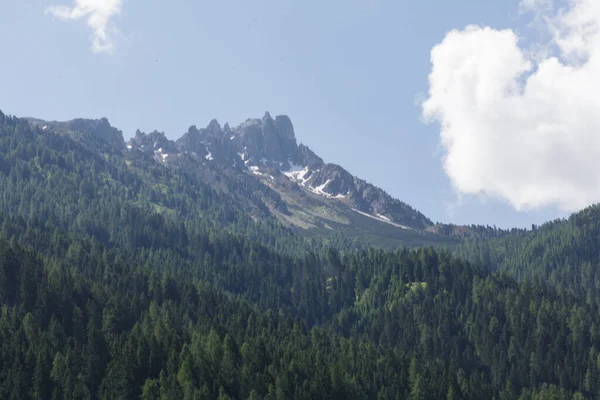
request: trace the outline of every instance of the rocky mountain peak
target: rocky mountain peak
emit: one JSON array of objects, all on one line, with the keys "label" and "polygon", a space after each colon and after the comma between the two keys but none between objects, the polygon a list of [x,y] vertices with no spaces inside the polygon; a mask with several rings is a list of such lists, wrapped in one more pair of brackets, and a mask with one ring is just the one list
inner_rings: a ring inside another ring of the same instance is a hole
[{"label": "rocky mountain peak", "polygon": [[282,115],[273,118],[267,111],[262,118],[248,119],[243,123],[233,128],[226,124],[222,127],[214,118],[205,129],[199,129],[192,125],[184,135],[175,142],[168,140],[162,132],[136,135],[130,144],[153,153],[157,161],[168,163],[189,156],[203,163],[214,163],[223,168],[232,168],[245,171],[267,181],[269,186],[288,180],[287,187],[301,188],[328,201],[340,202],[356,212],[402,228],[423,229],[433,224],[426,217],[406,204],[393,198],[384,191],[354,176],[339,165],[327,164],[308,147],[297,143],[293,124],[288,116]]},{"label": "rocky mountain peak", "polygon": [[294,157],[298,147],[296,141],[291,123],[287,117],[278,117],[274,120],[270,113],[266,112],[262,119],[247,119],[244,123],[233,129],[234,134],[236,141],[239,147],[237,152],[244,154],[244,160],[246,164],[257,165],[261,164],[278,165],[284,164],[289,165],[290,160]]},{"label": "rocky mountain peak", "polygon": [[176,145],[178,149],[184,152],[192,153],[203,157],[207,154],[206,143],[206,129],[199,129],[193,124],[184,135],[176,141]]},{"label": "rocky mountain peak", "polygon": [[207,133],[214,136],[218,135],[222,135],[223,131],[220,125],[216,119],[212,119],[206,129]]},{"label": "rocky mountain peak", "polygon": [[200,135],[200,133],[199,131],[195,125],[191,125],[188,129],[188,131],[187,133],[191,135],[196,136]]},{"label": "rocky mountain peak", "polygon": [[138,129],[134,137],[128,143],[128,149],[133,147],[143,152],[151,154],[156,152],[173,153],[177,153],[179,152],[175,143],[167,138],[164,132],[154,131],[149,134],[142,132]]},{"label": "rocky mountain peak", "polygon": [[290,118],[285,115],[280,115],[275,118],[275,123],[282,137],[291,139],[296,140],[295,135],[294,128]]}]

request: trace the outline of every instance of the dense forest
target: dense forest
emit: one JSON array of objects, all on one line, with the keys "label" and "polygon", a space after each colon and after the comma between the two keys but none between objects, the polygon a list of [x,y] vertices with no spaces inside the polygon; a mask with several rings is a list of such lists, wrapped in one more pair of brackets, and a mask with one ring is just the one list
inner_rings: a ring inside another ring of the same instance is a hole
[{"label": "dense forest", "polygon": [[[233,197],[202,183],[201,177],[180,169],[168,169],[145,157],[126,156],[92,136],[74,137],[33,128],[26,121],[0,114],[0,399],[557,399],[590,399],[600,397],[600,315],[598,311],[600,210],[593,207],[566,220],[549,223],[530,232],[486,230],[454,249],[425,248],[390,251],[366,246],[342,236],[310,237],[299,235],[268,218],[259,218],[236,203]],[[228,189],[230,193],[253,192],[253,180]]]},{"label": "dense forest", "polygon": [[600,206],[591,206],[565,220],[552,221],[534,229],[526,234],[510,234],[491,240],[480,240],[466,241],[454,250],[457,256],[485,266],[494,271],[505,272],[519,280],[542,280],[549,283],[560,291],[567,291],[572,295],[590,304],[597,304],[600,300],[600,275],[597,270],[600,263]]}]

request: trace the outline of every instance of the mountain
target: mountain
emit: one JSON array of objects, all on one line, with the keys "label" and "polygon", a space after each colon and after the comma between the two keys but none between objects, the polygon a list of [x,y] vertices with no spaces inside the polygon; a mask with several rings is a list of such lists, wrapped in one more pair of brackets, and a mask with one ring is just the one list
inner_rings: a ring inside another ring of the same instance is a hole
[{"label": "mountain", "polygon": [[251,177],[258,179],[268,191],[270,198],[261,197],[270,214],[274,216],[284,225],[309,231],[338,231],[354,237],[373,236],[371,242],[401,243],[409,245],[419,243],[440,243],[451,244],[453,240],[429,230],[435,225],[428,218],[402,201],[393,198],[383,190],[351,174],[339,165],[326,163],[306,145],[297,143],[293,125],[289,117],[280,115],[273,119],[268,112],[260,119],[248,119],[243,123],[232,128],[228,123],[223,126],[213,119],[206,128],[191,127],[176,141],[169,140],[163,132],[143,133],[139,131],[127,143],[127,149],[131,152],[140,152],[167,166],[200,170],[209,175],[211,170],[228,179],[247,179]]},{"label": "mountain", "polygon": [[[6,116],[0,112],[0,398],[165,399],[398,399],[591,399],[600,396],[599,269],[600,210],[597,206],[530,231],[432,224],[423,229],[384,220],[366,211],[356,212],[349,199],[335,196],[357,190],[356,179],[334,171],[303,145],[294,146],[284,121],[270,138],[264,139],[263,120],[252,120],[235,128],[213,122],[205,129],[192,129],[178,141],[170,141],[162,132],[138,133],[126,145],[120,132],[103,119],[51,123]],[[450,252],[430,247],[389,251],[368,245],[399,247],[457,243],[450,236],[463,236],[465,241]],[[320,208],[332,229],[299,226]],[[349,223],[336,225],[325,211],[348,218]],[[329,180],[340,185],[315,190]],[[310,169],[310,177],[293,175]],[[249,129],[246,143],[240,134]]]},{"label": "mountain", "polygon": [[260,119],[250,119],[232,128],[227,122],[223,127],[213,119],[206,128],[198,129],[194,124],[177,140],[169,140],[165,133],[156,131],[145,133],[139,131],[125,144],[121,130],[111,126],[106,117],[98,120],[78,119],[64,122],[48,121],[32,118],[25,119],[33,127],[43,133],[57,134],[72,139],[90,149],[121,156],[128,165],[141,160],[153,160],[157,165],[175,169],[197,179],[200,185],[208,185],[254,219],[274,218],[279,223],[309,237],[341,234],[354,241],[391,248],[430,245],[454,246],[460,240],[503,236],[509,232],[490,227],[433,223],[430,219],[404,202],[394,198],[383,190],[351,174],[341,166],[325,162],[306,145],[297,143],[293,124],[288,116],[277,116],[274,120],[268,112]]},{"label": "mountain", "polygon": [[[143,220],[160,220],[163,226],[176,226],[175,231],[182,231],[182,224],[193,231],[210,228],[251,236],[259,243],[287,251],[299,252],[331,245],[341,249],[365,248],[371,245],[388,248],[415,247],[427,245],[454,246],[459,242],[454,238],[415,228],[407,229],[364,212],[358,212],[344,200],[314,193],[285,174],[292,166],[272,166],[268,178],[244,157],[237,142],[247,143],[240,148],[265,148],[249,155],[266,166],[269,162],[261,154],[282,158],[283,148],[295,149],[295,157],[303,157],[308,167],[321,165],[325,171],[328,166],[304,145],[296,145],[290,120],[281,116],[272,122],[279,121],[278,137],[285,143],[285,128],[288,133],[288,145],[272,151],[273,145],[264,145],[268,140],[250,138],[261,132],[262,120],[251,120],[233,129],[213,121],[204,129],[191,128],[177,141],[169,140],[163,132],[138,133],[126,143],[120,130],[111,126],[106,119],[53,122],[30,118],[22,119],[1,114],[4,128],[0,151],[0,212],[84,232],[108,244],[134,248],[137,244],[119,230],[118,225],[127,223],[129,216],[123,212],[119,217],[121,222],[108,226],[104,223],[119,209],[127,209]],[[168,245],[169,241],[162,237],[155,239]],[[148,242],[156,234],[148,231]],[[265,126],[269,125],[269,117],[265,115]]]}]

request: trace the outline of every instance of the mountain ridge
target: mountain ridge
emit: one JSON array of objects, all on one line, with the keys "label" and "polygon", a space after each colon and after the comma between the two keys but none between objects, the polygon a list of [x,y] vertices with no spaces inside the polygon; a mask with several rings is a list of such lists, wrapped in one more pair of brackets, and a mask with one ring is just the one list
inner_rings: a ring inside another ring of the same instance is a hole
[{"label": "mountain ridge", "polygon": [[333,163],[327,163],[307,146],[297,142],[293,125],[289,117],[280,114],[274,120],[268,112],[261,119],[251,118],[232,128],[226,123],[223,128],[216,120],[212,119],[206,128],[198,129],[194,124],[177,140],[168,140],[163,133],[157,141],[156,133],[138,134],[126,144],[129,148],[149,153],[154,152],[157,161],[167,163],[179,158],[186,154],[204,162],[213,162],[243,170],[271,183],[276,182],[283,176],[308,192],[345,203],[348,207],[370,215],[385,223],[391,223],[410,228],[423,229],[433,225],[431,220],[407,204],[393,197],[383,190],[353,175],[341,166]]},{"label": "mountain ridge", "polygon": [[[155,130],[148,133],[139,130],[126,142],[121,131],[111,125],[107,119],[78,119],[62,122],[25,118],[35,129],[55,131],[60,134],[68,135],[92,148],[101,148],[123,154],[130,160],[140,153],[167,167],[182,168],[199,172],[201,177],[231,194],[235,192],[234,183],[254,178],[258,180],[252,195],[245,190],[236,195],[239,202],[248,201],[248,195],[253,198],[249,207],[258,211],[257,218],[269,213],[286,226],[305,230],[338,231],[360,236],[363,232],[384,231],[388,233],[376,240],[396,241],[400,246],[406,238],[410,242],[428,238],[437,243],[437,236],[458,239],[479,235],[479,230],[447,224],[435,224],[415,208],[389,194],[383,189],[355,176],[338,164],[326,162],[303,143],[298,143],[292,121],[287,115],[272,116],[267,111],[262,118],[249,118],[234,127],[226,122],[223,126],[213,118],[204,129],[192,124],[177,140],[170,140],[165,133]],[[227,185],[222,178],[231,180]],[[393,229],[383,228],[383,224]]]}]

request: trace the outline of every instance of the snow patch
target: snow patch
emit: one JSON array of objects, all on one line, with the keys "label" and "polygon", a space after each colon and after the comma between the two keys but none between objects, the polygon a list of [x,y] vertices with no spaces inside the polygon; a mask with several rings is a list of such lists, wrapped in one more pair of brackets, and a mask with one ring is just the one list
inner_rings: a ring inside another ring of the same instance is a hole
[{"label": "snow patch", "polygon": [[307,189],[316,194],[322,195],[328,197],[332,197],[330,194],[324,191],[325,187],[332,181],[329,179],[323,184],[316,187],[307,187]]},{"label": "snow patch", "polygon": [[165,162],[169,155],[170,154],[164,153],[161,151],[164,149],[160,148],[159,149],[154,151],[155,156],[156,155],[158,154],[162,157],[162,161]]},{"label": "snow patch", "polygon": [[[307,184],[308,180],[311,178],[306,176],[310,171],[309,167],[304,167],[300,165],[294,164],[292,160],[288,160],[290,167],[287,171],[282,171],[283,174],[293,181],[297,182],[301,186],[305,188],[311,192],[328,198],[337,199],[342,199],[347,197],[348,193],[342,194],[333,195],[325,191],[325,187],[332,181],[328,180],[323,184],[317,187],[313,187]],[[280,167],[282,164],[280,162]]]},{"label": "snow patch", "polygon": [[333,195],[325,191],[325,187],[331,182],[331,178],[325,182],[325,183],[321,185],[316,187],[312,187],[308,186],[306,188],[310,191],[316,194],[332,199],[342,199],[346,198],[349,194],[341,194]]},{"label": "snow patch", "polygon": [[289,160],[288,161],[290,167],[288,171],[290,172],[295,171],[299,171],[309,167],[305,167],[301,165],[296,164],[295,165],[293,161]]},{"label": "snow patch", "polygon": [[399,224],[392,222],[386,217],[382,218],[378,215],[376,216],[366,213],[354,208],[352,208],[352,210],[360,214],[373,219],[404,229],[409,230],[413,229],[412,228]]},{"label": "snow patch", "polygon": [[49,127],[46,125],[45,125],[40,129],[45,130]]},{"label": "snow patch", "polygon": [[259,168],[261,167],[249,165],[248,168],[254,175],[261,176],[265,176],[271,179],[271,180],[275,180],[275,178],[271,175],[264,173],[259,170]]},{"label": "snow patch", "polygon": [[386,221],[391,222],[391,219],[385,216],[380,214],[376,214],[377,217]]},{"label": "snow patch", "polygon": [[[307,166],[305,167],[300,165],[294,164],[292,160],[287,160],[291,167],[286,171],[280,171],[291,180],[297,183],[301,186],[313,193],[332,199],[343,199],[347,197],[349,193],[333,195],[325,191],[325,187],[332,181],[329,179],[323,184],[315,187],[308,185],[311,169]],[[279,163],[280,167],[284,164],[283,163]]]},{"label": "snow patch", "polygon": [[290,167],[287,171],[282,171],[285,176],[298,183],[302,186],[306,186],[306,182],[309,180],[304,176],[309,172],[309,168],[294,164],[292,161],[289,161]]}]

